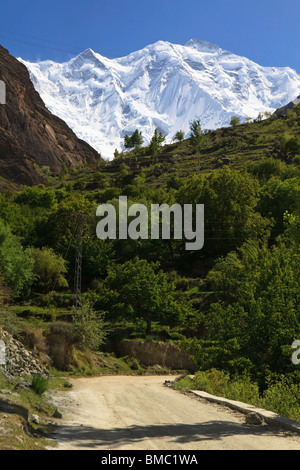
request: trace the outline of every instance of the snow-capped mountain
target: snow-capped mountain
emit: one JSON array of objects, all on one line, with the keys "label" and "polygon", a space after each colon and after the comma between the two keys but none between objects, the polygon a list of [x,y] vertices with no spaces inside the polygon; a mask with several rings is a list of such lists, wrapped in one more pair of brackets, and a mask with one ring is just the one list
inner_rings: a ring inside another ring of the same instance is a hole
[{"label": "snow-capped mountain", "polygon": [[188,136],[191,121],[200,118],[202,129],[212,129],[229,125],[232,116],[256,118],[259,112],[274,111],[294,99],[300,94],[300,75],[290,68],[263,67],[246,58],[236,55],[210,43],[194,39],[183,46],[163,41],[159,41],[125,57],[113,59],[108,59],[93,51],[88,49],[66,63],[57,63],[50,61],[32,63],[18,59],[27,66],[33,83],[49,110],[64,120],[79,137],[87,142],[102,154],[103,158],[112,159],[114,150],[123,148],[124,136],[138,129],[142,132],[145,144],[149,142],[156,128],[167,137],[166,141],[170,142],[178,130],[183,129]]}]

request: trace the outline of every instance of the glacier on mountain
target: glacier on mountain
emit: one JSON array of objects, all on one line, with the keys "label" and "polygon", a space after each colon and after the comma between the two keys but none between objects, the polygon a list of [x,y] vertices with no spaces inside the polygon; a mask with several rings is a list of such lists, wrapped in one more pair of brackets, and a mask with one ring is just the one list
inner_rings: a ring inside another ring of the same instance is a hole
[{"label": "glacier on mountain", "polygon": [[115,149],[122,150],[125,134],[131,135],[138,128],[142,133],[146,144],[148,144],[156,128],[166,136],[166,143],[171,142],[177,131],[181,129],[188,135],[191,121],[200,118],[202,129],[213,129],[229,125],[232,116],[257,118],[258,113],[271,112],[293,100],[300,94],[300,75],[288,67],[263,67],[248,59],[234,54],[210,43],[196,39],[192,39],[183,46],[164,41],[159,41],[127,56],[114,59],[108,59],[90,49],[86,50],[66,63],[56,63],[50,60],[34,63],[19,59],[28,69],[33,83],[49,110],[64,120],[79,138],[83,139],[96,149],[105,159],[112,159]]}]

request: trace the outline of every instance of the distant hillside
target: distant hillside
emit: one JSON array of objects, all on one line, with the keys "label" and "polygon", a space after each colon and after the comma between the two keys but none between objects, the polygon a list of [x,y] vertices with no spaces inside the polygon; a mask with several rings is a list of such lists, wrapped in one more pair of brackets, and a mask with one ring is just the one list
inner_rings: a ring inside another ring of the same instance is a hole
[{"label": "distant hillside", "polygon": [[0,105],[0,176],[15,183],[28,185],[42,183],[44,179],[38,167],[47,167],[54,172],[59,172],[65,167],[74,167],[83,166],[85,162],[89,163],[100,157],[96,151],[85,142],[77,138],[73,131],[59,118],[55,116],[45,107],[44,103],[34,88],[31,81],[26,67],[9,54],[7,50],[0,46],[0,79],[6,83],[6,104]]},{"label": "distant hillside", "polygon": [[[155,157],[150,155],[149,147],[146,147],[123,153],[105,166],[105,172],[111,175],[112,182],[116,177],[120,179],[119,173],[127,171],[133,175],[143,172],[148,183],[152,186],[159,187],[167,187],[168,179],[175,174],[181,178],[189,178],[194,174],[207,173],[213,170],[228,166],[233,169],[244,170],[270,157],[290,163],[295,156],[299,154],[297,145],[289,147],[286,143],[293,140],[300,141],[300,107],[294,105],[294,111],[289,114],[278,117],[274,114],[267,119],[257,119],[251,122],[231,127],[226,127],[204,133],[200,152],[194,152],[189,139],[163,146]],[[125,183],[131,180],[129,176],[123,178]],[[91,172],[90,178],[94,178]]]},{"label": "distant hillside", "polygon": [[195,175],[207,174],[225,167],[243,172],[248,171],[257,175],[266,171],[276,175],[280,168],[285,168],[289,175],[298,174],[298,170],[300,150],[300,106],[295,106],[293,110],[279,117],[274,114],[268,118],[234,126],[221,128],[214,131],[204,132],[200,151],[194,151],[189,138],[180,142],[176,142],[159,147],[157,155],[152,155],[148,145],[126,152],[122,152],[112,161],[99,166],[92,165],[81,169],[65,172],[57,178],[49,178],[49,184],[55,188],[67,187],[69,191],[74,190],[79,193],[87,191],[98,202],[108,200],[126,194],[137,201],[144,192],[161,189],[167,196],[170,188],[177,189]]}]

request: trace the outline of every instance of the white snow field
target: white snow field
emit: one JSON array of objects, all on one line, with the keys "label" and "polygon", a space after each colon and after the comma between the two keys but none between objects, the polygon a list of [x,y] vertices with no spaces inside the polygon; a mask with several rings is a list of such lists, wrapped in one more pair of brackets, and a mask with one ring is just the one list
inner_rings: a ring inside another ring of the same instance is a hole
[{"label": "white snow field", "polygon": [[192,38],[185,46],[163,41],[159,41],[125,57],[113,59],[107,59],[89,48],[68,62],[58,63],[51,61],[32,63],[19,59],[28,68],[33,83],[49,110],[64,120],[79,138],[83,139],[101,153],[102,157],[112,160],[115,148],[122,151],[125,133],[130,135],[138,128],[143,134],[145,145],[148,144],[156,128],[166,136],[166,142],[170,143],[178,130],[183,129],[188,137],[191,120],[200,119],[202,129],[212,129],[228,126],[233,115],[240,117],[242,121],[247,117],[256,118],[259,113],[271,112],[293,100],[300,94],[300,75],[288,67],[263,67],[246,58],[236,55],[210,43]]}]

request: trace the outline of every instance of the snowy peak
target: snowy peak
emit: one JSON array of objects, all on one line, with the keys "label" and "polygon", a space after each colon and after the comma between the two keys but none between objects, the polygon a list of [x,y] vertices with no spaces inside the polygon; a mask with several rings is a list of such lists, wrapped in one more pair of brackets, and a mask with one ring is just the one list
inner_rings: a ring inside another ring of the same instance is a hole
[{"label": "snowy peak", "polygon": [[167,142],[171,142],[177,131],[181,129],[188,135],[191,121],[200,118],[203,129],[213,129],[229,125],[232,115],[238,116],[242,120],[247,117],[256,118],[259,113],[272,112],[293,100],[300,94],[300,76],[290,68],[263,67],[248,59],[226,51],[216,45],[197,39],[192,39],[185,45],[172,44],[166,41],[159,41],[124,57],[112,59],[106,58],[91,49],[87,49],[69,61],[61,64],[50,61],[35,63],[31,63],[20,60],[27,66],[33,83],[49,110],[64,120],[79,137],[87,142],[106,158],[113,159],[114,149],[123,150],[124,134],[132,134],[137,128],[142,132],[145,144],[149,142],[156,128],[164,134]]},{"label": "snowy peak", "polygon": [[81,57],[84,61],[85,59],[87,60],[91,59],[92,60],[96,59],[97,61],[96,54],[92,49],[88,48],[77,56],[77,58]]},{"label": "snowy peak", "polygon": [[81,63],[88,62],[94,62],[96,65],[99,60],[99,55],[95,53],[91,48],[87,49],[81,53],[76,57],[73,59],[75,63],[76,62],[83,62]]},{"label": "snowy peak", "polygon": [[222,48],[212,43],[198,39],[190,39],[185,45],[186,47],[190,47],[201,52],[210,53],[222,52]]},{"label": "snowy peak", "polygon": [[74,68],[75,68],[79,69],[87,64],[92,64],[96,67],[106,68],[104,64],[102,59],[106,60],[105,59],[105,58],[95,52],[91,49],[87,49],[81,53],[73,59],[67,64],[69,64]]}]

